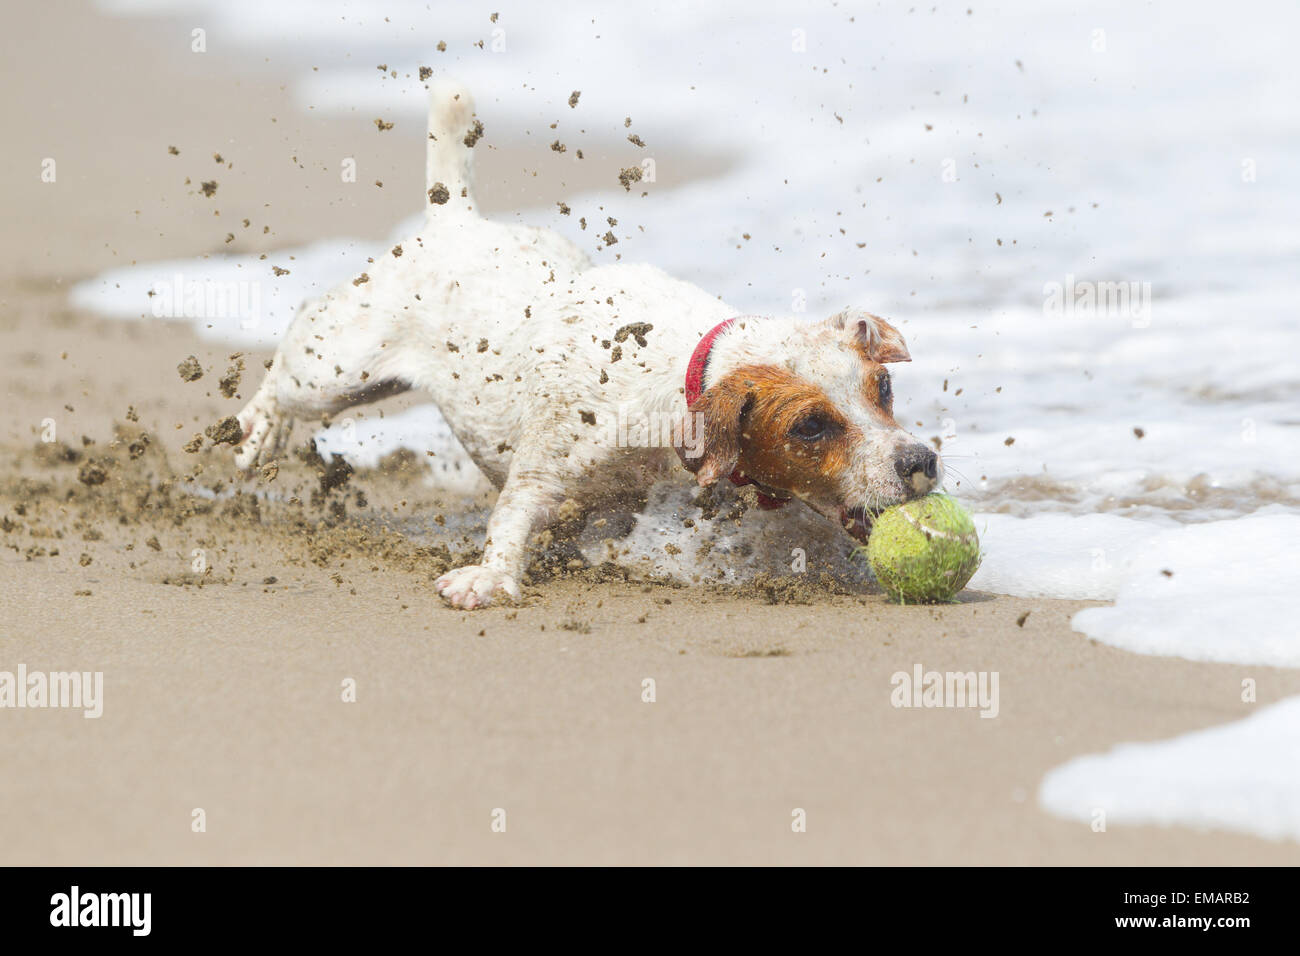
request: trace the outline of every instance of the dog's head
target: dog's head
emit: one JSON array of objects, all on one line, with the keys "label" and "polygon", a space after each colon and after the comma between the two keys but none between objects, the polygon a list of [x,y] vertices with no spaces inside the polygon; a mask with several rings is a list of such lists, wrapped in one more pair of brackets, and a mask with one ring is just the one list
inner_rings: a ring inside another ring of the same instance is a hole
[{"label": "dog's head", "polygon": [[683,433],[699,439],[678,449],[684,464],[705,487],[737,471],[766,490],[791,494],[844,526],[853,536],[866,541],[873,517],[884,508],[930,492],[940,486],[944,466],[935,451],[906,432],[894,419],[892,385],[887,363],[911,361],[901,334],[881,317],[851,309],[820,323],[749,319],[738,321],[715,340],[709,358],[705,389],[690,407]]}]

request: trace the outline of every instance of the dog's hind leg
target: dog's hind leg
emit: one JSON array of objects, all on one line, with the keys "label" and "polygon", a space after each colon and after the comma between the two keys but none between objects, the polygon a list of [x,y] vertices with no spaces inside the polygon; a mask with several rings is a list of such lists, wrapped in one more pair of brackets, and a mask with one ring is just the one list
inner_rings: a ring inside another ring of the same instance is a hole
[{"label": "dog's hind leg", "polygon": [[333,294],[309,303],[301,310],[283,339],[257,392],[238,416],[244,437],[236,453],[236,465],[246,470],[275,459],[285,450],[295,418],[317,420],[355,406],[405,391],[411,385],[392,369],[400,349],[390,349],[390,323]]},{"label": "dog's hind leg", "polygon": [[[397,330],[403,310],[422,297],[402,292],[395,300],[393,290],[419,289],[432,297],[435,288],[393,278],[393,268],[418,269],[410,254],[396,266],[386,261],[388,276],[382,280],[377,266],[372,284],[359,291],[359,281],[343,285],[304,306],[291,325],[258,392],[238,416],[244,437],[236,456],[238,466],[247,469],[275,458],[285,448],[295,417],[315,419],[410,388],[411,361],[415,353],[402,345]],[[426,170],[428,194],[426,209],[429,227],[449,231],[478,218],[473,208],[472,149],[482,132],[469,93],[453,82],[436,83],[430,97]],[[444,288],[455,289],[456,283],[443,281]],[[382,309],[380,296],[388,299]]]}]

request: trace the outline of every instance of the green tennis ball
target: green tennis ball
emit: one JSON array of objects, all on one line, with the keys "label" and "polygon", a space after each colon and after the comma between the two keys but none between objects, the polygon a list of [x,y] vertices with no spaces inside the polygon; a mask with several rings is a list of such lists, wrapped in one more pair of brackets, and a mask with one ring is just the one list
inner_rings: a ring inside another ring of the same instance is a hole
[{"label": "green tennis ball", "polygon": [[899,603],[926,603],[949,602],[967,583],[979,566],[981,558],[977,533],[971,516],[956,500],[942,493],[934,493],[885,510],[874,521],[866,549],[868,560],[878,582]]}]

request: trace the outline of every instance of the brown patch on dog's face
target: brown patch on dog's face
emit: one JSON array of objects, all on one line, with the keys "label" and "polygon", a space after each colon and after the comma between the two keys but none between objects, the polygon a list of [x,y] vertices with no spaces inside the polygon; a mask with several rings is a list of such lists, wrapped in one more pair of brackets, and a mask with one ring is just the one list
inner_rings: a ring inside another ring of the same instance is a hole
[{"label": "brown patch on dog's face", "polygon": [[700,437],[699,447],[688,450],[681,434],[676,449],[684,467],[695,475],[698,482],[702,487],[710,486],[736,469],[741,452],[741,427],[751,399],[750,393],[741,380],[733,378],[718,384],[702,393],[688,409],[688,415],[695,421],[683,425],[682,432]]},{"label": "brown patch on dog's face", "polygon": [[[701,456],[682,461],[702,485],[710,485],[735,471],[767,490],[788,493],[835,520],[862,540],[869,534],[871,517],[882,508],[912,498],[938,485],[941,467],[936,456],[904,431],[893,418],[892,380],[883,362],[910,360],[903,338],[890,324],[866,313],[842,313],[821,325],[792,329],[788,348],[791,356],[783,362],[746,365],[723,374],[689,409],[700,418],[696,433],[703,435]],[[929,459],[917,458],[923,448],[931,455]]]},{"label": "brown patch on dog's face", "polygon": [[786,371],[768,366],[755,366],[734,371],[723,380],[733,389],[744,388],[749,398],[741,426],[737,471],[762,485],[783,491],[805,500],[835,497],[842,474],[849,465],[856,431],[821,388]]},{"label": "brown patch on dog's face", "polygon": [[863,380],[862,395],[865,405],[876,410],[879,414],[881,423],[887,427],[899,427],[893,416],[893,389],[892,378],[888,370],[879,364],[866,360]]},{"label": "brown patch on dog's face", "polygon": [[[861,438],[860,429],[850,423],[820,387],[774,366],[750,366],[730,372],[699,398],[689,411],[702,416],[704,454],[687,467],[695,472],[700,485],[708,485],[734,472],[771,489],[787,492],[804,500],[836,499],[844,472],[852,461],[854,444]],[[882,418],[892,425],[892,415],[876,403]]]}]

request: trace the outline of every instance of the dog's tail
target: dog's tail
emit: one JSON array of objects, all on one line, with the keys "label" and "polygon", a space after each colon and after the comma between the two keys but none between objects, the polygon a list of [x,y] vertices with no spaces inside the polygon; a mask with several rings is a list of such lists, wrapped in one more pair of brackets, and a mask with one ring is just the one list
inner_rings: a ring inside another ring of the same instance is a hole
[{"label": "dog's tail", "polygon": [[445,210],[468,210],[474,207],[472,167],[473,149],[483,133],[482,123],[476,119],[473,101],[466,89],[454,80],[440,80],[432,84],[429,111],[426,168],[426,214],[433,218]]}]

